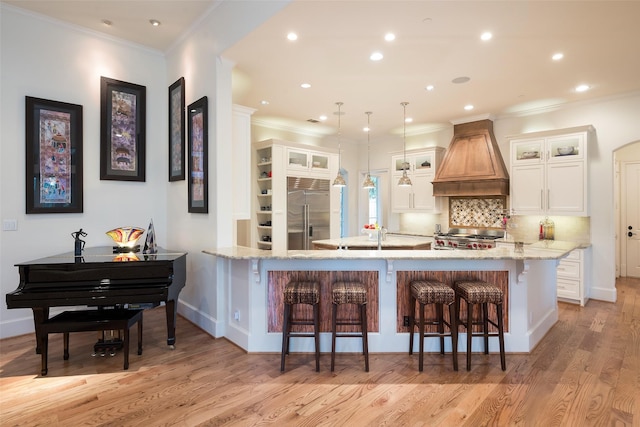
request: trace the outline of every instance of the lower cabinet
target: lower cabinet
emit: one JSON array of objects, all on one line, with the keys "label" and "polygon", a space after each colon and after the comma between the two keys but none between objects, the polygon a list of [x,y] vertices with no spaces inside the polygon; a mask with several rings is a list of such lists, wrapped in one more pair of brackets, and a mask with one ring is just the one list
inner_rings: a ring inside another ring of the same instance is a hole
[{"label": "lower cabinet", "polygon": [[586,266],[590,265],[589,259],[590,255],[590,249],[575,249],[566,257],[560,260],[557,270],[557,296],[560,301],[575,303],[584,306],[589,297],[588,292],[589,288],[588,281],[589,276],[586,271]]}]

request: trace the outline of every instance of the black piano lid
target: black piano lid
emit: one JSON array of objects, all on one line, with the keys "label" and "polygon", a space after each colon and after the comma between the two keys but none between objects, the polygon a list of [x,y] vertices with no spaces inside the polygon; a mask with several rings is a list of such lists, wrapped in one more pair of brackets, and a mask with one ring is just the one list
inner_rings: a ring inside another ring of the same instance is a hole
[{"label": "black piano lid", "polygon": [[15,264],[15,266],[25,266],[37,264],[67,264],[72,262],[83,263],[98,263],[127,262],[134,262],[173,261],[187,254],[186,252],[172,251],[166,250],[162,248],[158,248],[156,253],[152,254],[146,254],[141,251],[134,253],[113,253],[113,246],[102,246],[100,247],[90,247],[83,250],[82,256],[76,257],[73,251]]}]

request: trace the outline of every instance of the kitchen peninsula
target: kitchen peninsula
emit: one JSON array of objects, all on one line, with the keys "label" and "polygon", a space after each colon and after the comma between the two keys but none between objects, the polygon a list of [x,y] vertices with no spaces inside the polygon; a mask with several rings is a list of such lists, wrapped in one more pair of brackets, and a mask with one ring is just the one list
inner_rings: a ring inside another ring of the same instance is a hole
[{"label": "kitchen peninsula", "polygon": [[[220,295],[225,295],[223,315],[217,321],[224,336],[249,352],[277,352],[281,351],[282,311],[282,288],[288,280],[317,280],[321,286],[321,352],[329,352],[331,347],[330,322],[330,285],[335,280],[360,280],[369,288],[369,352],[404,352],[408,350],[409,329],[403,326],[408,300],[409,281],[418,278],[437,278],[449,284],[454,280],[472,278],[493,281],[505,291],[505,344],[507,352],[530,352],[558,320],[556,293],[556,268],[560,260],[578,246],[574,243],[553,241],[527,245],[520,253],[511,246],[478,251],[374,250],[356,250],[269,251],[243,247],[222,248],[203,251],[213,256],[218,272]],[[312,339],[297,339],[292,341],[292,351],[312,352],[313,347]],[[335,349],[340,352],[358,352],[359,340],[342,340]],[[437,339],[428,339],[425,345],[426,351],[435,351],[438,347]],[[466,351],[464,333],[459,340],[459,351]],[[473,343],[473,351],[482,349],[479,340]],[[497,342],[490,341],[490,351],[497,351]]]}]

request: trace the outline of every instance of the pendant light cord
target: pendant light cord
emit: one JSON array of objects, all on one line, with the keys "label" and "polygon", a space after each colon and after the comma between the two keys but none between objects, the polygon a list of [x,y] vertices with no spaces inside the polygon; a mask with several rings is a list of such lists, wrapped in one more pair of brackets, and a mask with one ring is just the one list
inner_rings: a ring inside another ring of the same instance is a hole
[{"label": "pendant light cord", "polygon": [[341,102],[335,102],[338,107],[338,135],[339,155],[339,166],[338,173],[341,173],[341,106],[344,104]]},{"label": "pendant light cord", "polygon": [[404,164],[406,164],[406,105],[408,105],[408,102],[402,102],[401,104],[403,107],[403,169],[405,168]]},{"label": "pendant light cord", "polygon": [[370,116],[373,112],[365,112],[366,115],[367,113],[367,131],[368,151],[368,165],[367,172],[370,177]]}]

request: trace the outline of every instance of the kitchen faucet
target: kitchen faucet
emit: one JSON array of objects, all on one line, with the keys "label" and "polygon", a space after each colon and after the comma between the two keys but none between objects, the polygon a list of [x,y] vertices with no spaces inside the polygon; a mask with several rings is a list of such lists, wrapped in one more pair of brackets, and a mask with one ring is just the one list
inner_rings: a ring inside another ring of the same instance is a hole
[{"label": "kitchen faucet", "polygon": [[378,230],[378,250],[381,250],[382,248],[382,240],[386,240],[386,235],[387,231],[385,227],[384,229],[384,226],[380,226]]}]

